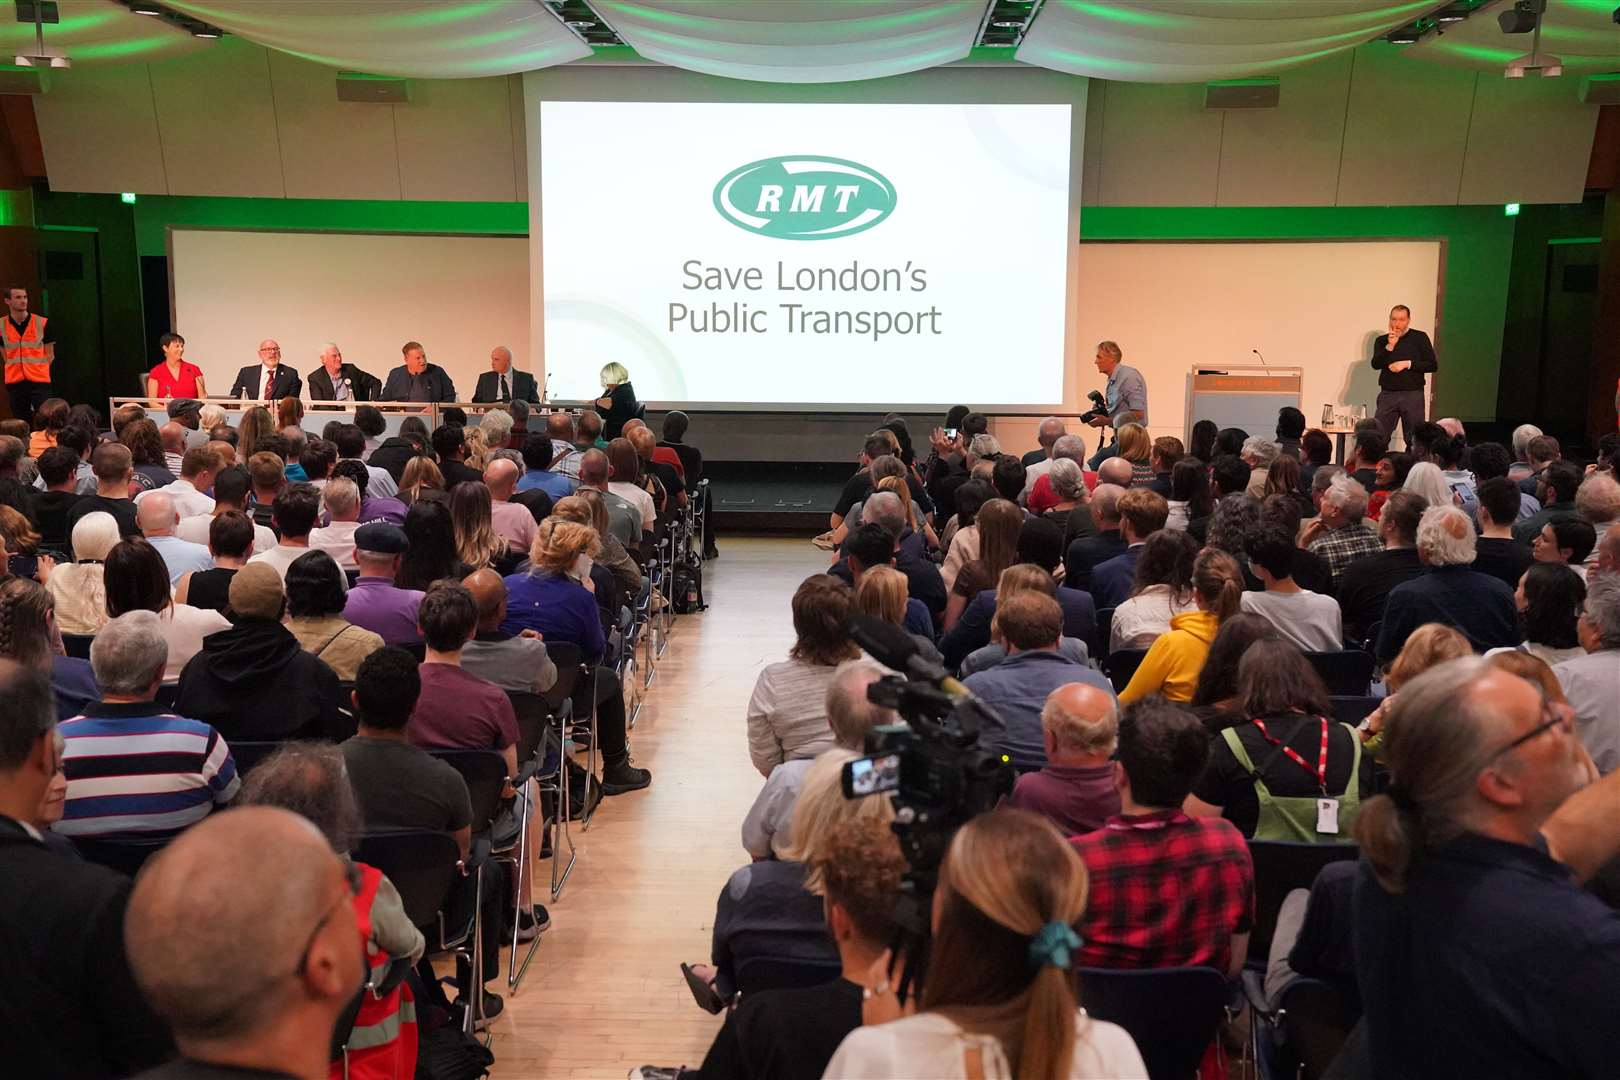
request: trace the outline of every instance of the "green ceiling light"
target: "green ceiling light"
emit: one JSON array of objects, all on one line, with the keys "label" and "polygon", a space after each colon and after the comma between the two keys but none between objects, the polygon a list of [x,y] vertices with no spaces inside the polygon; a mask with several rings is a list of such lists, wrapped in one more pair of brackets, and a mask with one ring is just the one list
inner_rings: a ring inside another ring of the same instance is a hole
[{"label": "green ceiling light", "polygon": [[135,204],[137,200],[137,195],[133,192],[123,192],[120,197],[123,204]]},{"label": "green ceiling light", "polygon": [[1516,202],[1511,202],[1504,205],[1504,212],[1505,216],[1518,216],[1521,208],[1520,204]]}]

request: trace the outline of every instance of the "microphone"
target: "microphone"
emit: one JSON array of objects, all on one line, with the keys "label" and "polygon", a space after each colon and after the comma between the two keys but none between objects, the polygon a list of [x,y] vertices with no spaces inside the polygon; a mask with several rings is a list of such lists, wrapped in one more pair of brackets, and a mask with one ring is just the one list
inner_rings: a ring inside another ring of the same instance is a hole
[{"label": "microphone", "polygon": [[845,628],[853,641],[882,665],[903,672],[916,680],[927,682],[951,695],[970,699],[974,697],[964,685],[949,674],[943,666],[920,655],[916,641],[905,630],[875,616],[856,614],[849,618]]},{"label": "microphone", "polygon": [[1269,366],[1266,362],[1264,357],[1258,349],[1251,349],[1251,352],[1259,358],[1262,366],[1269,374]]}]

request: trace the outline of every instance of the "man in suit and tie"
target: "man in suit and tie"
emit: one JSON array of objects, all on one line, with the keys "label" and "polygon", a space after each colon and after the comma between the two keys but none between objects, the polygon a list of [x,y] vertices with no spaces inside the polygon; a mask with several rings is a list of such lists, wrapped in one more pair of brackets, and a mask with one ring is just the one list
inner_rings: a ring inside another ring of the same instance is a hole
[{"label": "man in suit and tie", "polygon": [[382,401],[449,402],[457,400],[453,383],[448,375],[440,366],[426,362],[424,347],[419,342],[409,341],[402,348],[404,363],[390,371],[383,388]]},{"label": "man in suit and tie", "polygon": [[351,401],[360,402],[376,400],[381,391],[381,381],[354,365],[344,362],[339,347],[329,342],[324,344],[319,355],[321,366],[311,373],[309,380],[310,400],[323,401]]},{"label": "man in suit and tie", "polygon": [[241,368],[229,392],[230,397],[272,402],[284,397],[298,397],[302,389],[302,380],[295,370],[281,363],[281,348],[275,340],[266,339],[260,343],[258,350],[259,364]]},{"label": "man in suit and tie", "polygon": [[535,404],[539,403],[536,379],[531,373],[513,370],[511,351],[504,346],[496,346],[490,353],[491,370],[480,375],[472,401],[481,403],[496,402],[511,402],[514,398]]}]

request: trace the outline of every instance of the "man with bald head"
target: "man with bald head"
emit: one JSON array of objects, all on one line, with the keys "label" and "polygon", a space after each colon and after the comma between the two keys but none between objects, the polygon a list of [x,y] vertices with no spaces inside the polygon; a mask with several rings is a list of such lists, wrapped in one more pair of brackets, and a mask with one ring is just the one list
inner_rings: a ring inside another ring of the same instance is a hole
[{"label": "man with bald head", "polygon": [[491,514],[493,530],[507,540],[514,552],[527,553],[532,545],[537,523],[529,508],[512,500],[519,480],[519,467],[507,458],[496,458],[485,467],[482,478],[491,495]]},{"label": "man with bald head", "polygon": [[126,947],[135,979],[173,1031],[183,1058],[143,1074],[142,1080],[169,1080],[259,1076],[322,1080],[328,1075],[332,1037],[337,1020],[361,990],[365,977],[364,950],[353,907],[355,874],[312,824],[291,811],[255,805],[213,818],[184,833],[149,863],[132,892],[126,917]]},{"label": "man with bald head", "polygon": [[258,352],[259,363],[241,368],[227,396],[240,399],[244,398],[265,403],[272,403],[284,397],[298,397],[302,389],[302,381],[296,370],[283,364],[281,360],[281,349],[278,343],[270,338],[259,343]]},{"label": "man with bald head", "polygon": [[497,345],[490,352],[490,370],[480,374],[473,397],[473,402],[508,402],[517,399],[532,403],[539,403],[536,378],[532,374],[514,369],[511,351],[505,345]]},{"label": "man with bald head", "polygon": [[159,427],[160,441],[164,452],[165,464],[169,471],[177,476],[180,472],[183,455],[186,449],[186,429],[176,421],[170,420]]},{"label": "man with bald head", "polygon": [[56,730],[56,707],[48,673],[0,659],[0,825],[0,980],[7,990],[0,1011],[5,1026],[0,1038],[6,1076],[80,1080],[127,1075],[169,1058],[173,1046],[164,1024],[154,1017],[131,976],[125,957],[123,919],[130,879],[104,867],[64,855],[46,845],[41,829],[49,826],[41,810],[61,780],[62,741]]},{"label": "man with bald head", "polygon": [[507,692],[543,693],[554,685],[558,674],[539,632],[526,628],[517,635],[504,634],[500,628],[506,617],[508,594],[504,580],[494,570],[485,568],[468,575],[462,582],[472,596],[477,607],[478,619],[475,634],[462,650],[461,667]]},{"label": "man with bald head", "polygon": [[323,344],[319,353],[320,366],[309,377],[310,400],[326,401],[359,402],[376,400],[381,390],[380,380],[352,364],[345,362],[338,346],[330,341]]},{"label": "man with bald head", "polygon": [[553,457],[549,470],[569,477],[577,481],[583,453],[575,444],[576,432],[572,416],[564,410],[552,411],[546,418],[546,435],[552,441]]},{"label": "man with bald head", "polygon": [[1055,457],[1054,448],[1058,440],[1067,434],[1064,422],[1061,418],[1049,416],[1042,420],[1037,431],[1038,449],[1025,454],[1021,460],[1026,469],[1024,486],[1021,495],[1021,501],[1027,501],[1035,484],[1050,468]]},{"label": "man with bald head", "polygon": [[[1156,697],[1129,706],[1120,722],[1112,771],[1121,810],[1101,827],[1071,840],[1086,866],[1091,887],[1081,932],[1083,944],[1078,964],[1131,970],[1208,965],[1235,979],[1244,964],[1254,911],[1253,872],[1246,841],[1237,828],[1223,818],[1192,818],[1181,810],[1208,758],[1209,734],[1199,719],[1188,710]],[[1153,882],[1145,895],[1142,882]]]},{"label": "man with bald head", "polygon": [[186,573],[213,569],[214,562],[206,546],[179,539],[174,533],[180,519],[173,500],[166,490],[148,491],[137,504],[137,524],[142,533],[162,557],[169,573],[172,589]]},{"label": "man with bald head", "polygon": [[[1079,536],[1070,543],[1064,557],[1065,573],[1063,584],[1069,588],[1090,591],[1093,568],[1124,553],[1128,546],[1122,532],[1122,524],[1119,512],[1119,501],[1126,491],[1124,486],[1102,481],[1091,494],[1090,511],[1096,530],[1095,535]],[[1104,460],[1103,465],[1118,461],[1130,468],[1124,458],[1113,457]]]},{"label": "man with bald head", "polygon": [[579,487],[599,490],[608,509],[609,531],[628,548],[640,544],[642,528],[642,511],[608,489],[610,469],[607,455],[600,450],[594,448],[585,451],[580,458]]},{"label": "man with bald head", "polygon": [[1019,777],[1008,804],[1049,817],[1066,836],[1098,830],[1109,817],[1119,812],[1120,798],[1114,784],[1111,758],[1117,742],[1118,708],[1114,695],[1088,683],[1069,683],[1050,692],[1040,714],[1048,765]]}]

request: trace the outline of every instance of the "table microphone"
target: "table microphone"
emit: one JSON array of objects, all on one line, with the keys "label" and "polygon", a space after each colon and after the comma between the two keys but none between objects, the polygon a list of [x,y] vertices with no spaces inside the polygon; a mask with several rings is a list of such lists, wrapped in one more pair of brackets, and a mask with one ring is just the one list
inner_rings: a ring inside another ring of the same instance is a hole
[{"label": "table microphone", "polygon": [[1266,362],[1264,357],[1258,349],[1251,349],[1251,352],[1259,358],[1263,368],[1269,373],[1269,366]]}]

